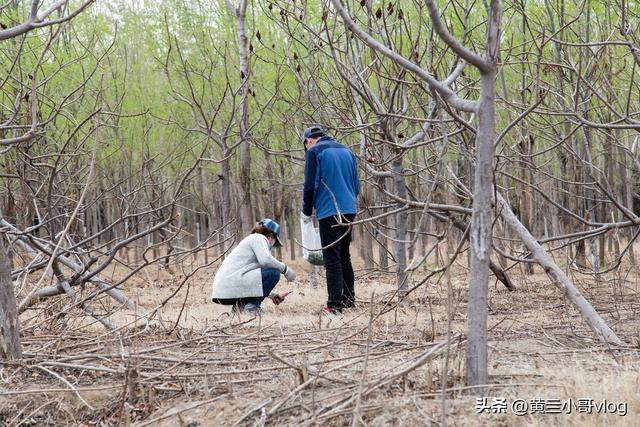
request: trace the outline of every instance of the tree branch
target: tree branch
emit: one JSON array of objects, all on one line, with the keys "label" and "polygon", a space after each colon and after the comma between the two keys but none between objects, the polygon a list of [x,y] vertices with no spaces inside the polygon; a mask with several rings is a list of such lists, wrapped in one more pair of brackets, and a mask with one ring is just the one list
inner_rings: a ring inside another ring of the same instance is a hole
[{"label": "tree branch", "polygon": [[455,108],[463,111],[472,112],[476,112],[477,108],[477,102],[464,99],[460,97],[446,85],[433,77],[418,65],[406,58],[400,55],[376,40],[358,26],[356,22],[352,20],[340,2],[340,0],[331,0],[339,15],[350,30],[362,40],[365,44],[396,62],[400,66],[414,73],[422,79],[448,103]]},{"label": "tree branch", "polygon": [[68,0],[60,0],[54,3],[47,9],[38,15],[37,11],[39,4],[39,0],[34,0],[31,5],[30,11],[30,15],[27,21],[10,28],[0,31],[0,41],[10,39],[26,33],[34,29],[54,25],[68,21],[80,13],[96,0],[85,0],[80,6],[70,13],[62,18],[55,20],[45,20],[56,11],[61,9],[68,4]]},{"label": "tree branch", "polygon": [[459,56],[464,60],[472,64],[478,68],[481,73],[488,71],[489,65],[482,57],[462,45],[445,27],[441,20],[433,0],[427,0],[426,4],[429,11],[429,15],[435,31],[442,40]]}]

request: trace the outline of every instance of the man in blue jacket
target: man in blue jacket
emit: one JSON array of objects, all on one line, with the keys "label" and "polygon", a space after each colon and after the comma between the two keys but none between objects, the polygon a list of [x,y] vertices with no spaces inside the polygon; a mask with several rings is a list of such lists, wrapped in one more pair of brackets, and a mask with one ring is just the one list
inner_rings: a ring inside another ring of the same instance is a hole
[{"label": "man in blue jacket", "polygon": [[302,220],[309,223],[314,209],[318,221],[325,265],[328,296],[328,301],[324,311],[331,314],[338,314],[345,308],[353,307],[355,302],[354,275],[350,257],[351,227],[350,223],[354,221],[357,211],[356,201],[360,188],[355,155],[350,149],[327,135],[321,126],[313,126],[303,131],[302,140],[306,152],[305,161]]}]

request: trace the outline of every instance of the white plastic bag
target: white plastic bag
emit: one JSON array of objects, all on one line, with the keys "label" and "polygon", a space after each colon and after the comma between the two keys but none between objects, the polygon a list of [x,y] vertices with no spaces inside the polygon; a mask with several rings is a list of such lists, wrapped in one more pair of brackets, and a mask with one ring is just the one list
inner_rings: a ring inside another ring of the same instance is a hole
[{"label": "white plastic bag", "polygon": [[303,251],[303,258],[313,265],[324,265],[324,261],[321,249],[322,247],[319,229],[315,227],[312,221],[306,222],[301,218],[300,222],[301,226],[301,232]]}]

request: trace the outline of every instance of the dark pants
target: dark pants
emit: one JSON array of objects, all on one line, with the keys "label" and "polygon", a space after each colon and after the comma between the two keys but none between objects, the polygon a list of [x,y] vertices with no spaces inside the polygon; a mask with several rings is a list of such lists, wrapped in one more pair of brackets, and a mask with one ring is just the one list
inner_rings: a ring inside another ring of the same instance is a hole
[{"label": "dark pants", "polygon": [[[334,245],[323,250],[323,256],[325,264],[328,295],[327,307],[339,310],[343,308],[353,307],[355,302],[354,279],[354,274],[350,254],[351,232],[349,225],[343,225],[337,226],[338,222],[336,217],[330,217],[319,220],[319,229],[322,246],[326,247],[337,241]],[[350,222],[355,219],[355,214],[344,214],[342,223]]]},{"label": "dark pants", "polygon": [[237,305],[242,307],[249,303],[253,304],[259,307],[264,300],[274,289],[280,278],[280,273],[277,269],[271,268],[266,269],[261,269],[263,296],[261,297],[234,298],[226,299],[212,299],[213,302],[224,305]]}]

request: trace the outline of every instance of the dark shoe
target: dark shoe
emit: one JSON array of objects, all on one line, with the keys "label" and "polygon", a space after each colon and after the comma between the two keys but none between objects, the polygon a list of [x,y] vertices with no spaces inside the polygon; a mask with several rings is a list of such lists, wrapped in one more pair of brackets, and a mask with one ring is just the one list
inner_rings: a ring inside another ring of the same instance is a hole
[{"label": "dark shoe", "polygon": [[234,313],[238,313],[243,312],[245,308],[245,304],[241,303],[237,303],[233,305],[232,308],[231,312]]},{"label": "dark shoe", "polygon": [[337,315],[341,314],[342,310],[340,309],[329,307],[325,307],[322,309],[322,313],[326,315]]},{"label": "dark shoe", "polygon": [[244,311],[248,313],[255,314],[260,314],[262,310],[261,309],[259,305],[252,303],[247,303],[244,307]]},{"label": "dark shoe", "polygon": [[355,308],[356,306],[355,301],[351,300],[344,303],[342,305],[343,308],[348,309]]}]

